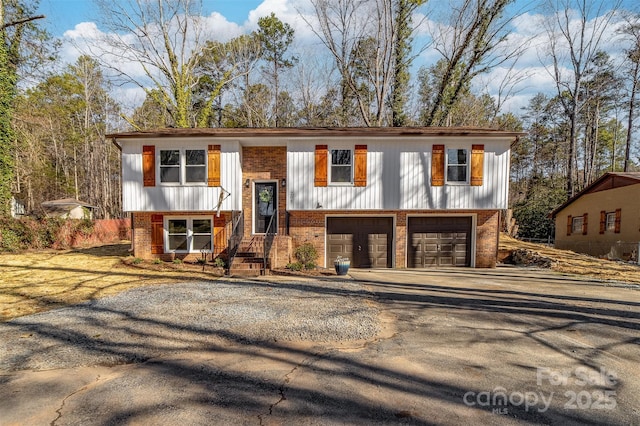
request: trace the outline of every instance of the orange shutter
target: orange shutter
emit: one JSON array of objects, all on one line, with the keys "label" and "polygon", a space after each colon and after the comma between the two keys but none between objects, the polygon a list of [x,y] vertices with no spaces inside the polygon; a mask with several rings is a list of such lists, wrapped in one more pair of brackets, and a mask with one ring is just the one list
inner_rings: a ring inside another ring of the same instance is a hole
[{"label": "orange shutter", "polygon": [[573,219],[571,215],[568,215],[567,220],[567,224],[566,235],[569,236],[573,233],[572,232]]},{"label": "orange shutter", "polygon": [[484,145],[482,144],[472,145],[471,164],[471,177],[470,186],[482,186],[483,182],[484,155]]},{"label": "orange shutter", "polygon": [[221,184],[220,180],[221,172],[221,145],[208,145],[208,186],[220,186]]},{"label": "orange shutter", "polygon": [[367,145],[355,145],[355,156],[354,160],[355,164],[354,186],[358,187],[362,187],[366,186],[367,182]]},{"label": "orange shutter", "polygon": [[144,145],[142,148],[143,176],[143,186],[155,186],[155,175],[156,177],[155,168],[155,146],[151,145]]},{"label": "orange shutter", "polygon": [[164,253],[163,236],[164,238],[163,220],[163,216],[159,214],[153,214],[151,217],[151,254],[160,254]]},{"label": "orange shutter", "polygon": [[616,209],[615,214],[615,233],[620,233],[621,231],[621,209]]},{"label": "orange shutter", "polygon": [[585,235],[587,235],[588,229],[588,213],[584,213],[583,216],[582,234]]},{"label": "orange shutter", "polygon": [[327,179],[328,163],[328,145],[316,145],[315,150],[315,178],[314,182],[315,186],[320,187],[326,187],[328,178]]},{"label": "orange shutter", "polygon": [[604,234],[605,233],[606,225],[606,215],[607,217],[606,211],[601,211],[600,214],[600,228],[599,232],[600,234]]},{"label": "orange shutter", "polygon": [[443,186],[444,184],[445,155],[444,154],[444,145],[432,145],[431,172],[431,186]]}]

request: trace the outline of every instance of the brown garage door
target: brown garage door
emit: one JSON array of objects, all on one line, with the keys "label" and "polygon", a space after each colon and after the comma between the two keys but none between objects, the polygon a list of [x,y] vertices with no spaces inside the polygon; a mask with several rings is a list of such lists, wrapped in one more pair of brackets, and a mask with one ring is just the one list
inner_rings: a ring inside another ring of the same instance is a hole
[{"label": "brown garage door", "polygon": [[337,256],[348,257],[351,261],[351,267],[358,268],[390,268],[392,259],[393,223],[393,218],[382,218],[360,217],[356,218],[336,217],[327,218],[327,266],[330,268]]},{"label": "brown garage door", "polygon": [[470,266],[471,254],[471,217],[413,217],[408,219],[408,268],[424,268],[438,266]]}]

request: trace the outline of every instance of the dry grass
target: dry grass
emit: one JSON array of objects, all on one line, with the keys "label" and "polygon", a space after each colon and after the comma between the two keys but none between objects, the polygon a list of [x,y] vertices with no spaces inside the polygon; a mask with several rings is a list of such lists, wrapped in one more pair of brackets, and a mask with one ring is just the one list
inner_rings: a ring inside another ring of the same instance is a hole
[{"label": "dry grass", "polygon": [[[220,272],[212,270],[203,273],[200,265],[155,264],[148,262],[133,266],[128,252],[129,244],[125,243],[77,250],[59,251],[50,250],[12,254],[0,254],[0,321],[85,301],[120,292],[134,287],[172,283],[178,280],[214,280]],[[529,249],[554,260],[552,270],[562,273],[582,275],[597,279],[640,283],[640,267],[635,265],[598,259],[588,256],[551,248],[542,245],[522,242],[503,235],[499,247],[504,250]]]},{"label": "dry grass", "polygon": [[201,266],[185,265],[157,265],[145,262],[139,265],[126,265],[122,260],[129,256],[127,249],[131,246],[125,243],[76,250],[58,251],[50,250],[12,254],[0,254],[0,321],[81,302],[117,293],[134,287],[172,283],[176,280],[203,279],[216,279],[212,273],[202,273]]},{"label": "dry grass", "polygon": [[562,273],[586,276],[593,279],[619,281],[633,283],[640,283],[640,266],[629,263],[600,259],[566,250],[561,250],[549,247],[539,244],[523,242],[502,234],[500,238],[500,249],[504,250],[527,249],[538,253],[553,260],[552,270],[558,272]]}]

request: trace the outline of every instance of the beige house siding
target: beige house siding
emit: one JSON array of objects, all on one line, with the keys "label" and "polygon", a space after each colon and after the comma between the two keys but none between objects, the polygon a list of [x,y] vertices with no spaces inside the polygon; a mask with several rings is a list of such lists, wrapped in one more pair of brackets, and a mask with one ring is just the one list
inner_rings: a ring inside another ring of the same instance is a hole
[{"label": "beige house siding", "polygon": [[[560,249],[565,249],[597,256],[608,256],[612,258],[628,259],[637,248],[640,237],[640,184],[636,184],[582,195],[556,214],[555,223],[555,246]],[[605,230],[604,233],[600,233],[601,212],[615,213],[616,209],[620,209],[620,232],[616,234],[615,230]],[[587,214],[587,233],[577,232],[567,236],[568,216],[575,217],[583,216]]]}]

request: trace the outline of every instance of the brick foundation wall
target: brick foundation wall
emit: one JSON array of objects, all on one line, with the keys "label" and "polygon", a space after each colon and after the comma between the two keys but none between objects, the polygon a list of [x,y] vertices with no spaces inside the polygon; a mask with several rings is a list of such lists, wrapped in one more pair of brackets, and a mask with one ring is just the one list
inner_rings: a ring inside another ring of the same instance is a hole
[{"label": "brick foundation wall", "polygon": [[158,258],[164,261],[171,261],[175,259],[180,259],[186,261],[195,261],[203,256],[200,252],[194,253],[173,253],[153,254],[151,250],[152,227],[151,220],[152,216],[158,214],[165,216],[179,217],[182,216],[188,217],[193,216],[209,216],[213,218],[214,222],[214,254],[207,255],[210,260],[226,247],[228,235],[223,235],[231,220],[231,214],[228,212],[221,212],[220,218],[216,218],[216,212],[212,212],[192,211],[193,212],[155,212],[133,213],[133,227],[132,234],[133,256],[148,260]]},{"label": "brick foundation wall", "polygon": [[290,211],[290,234],[292,241],[292,250],[305,243],[312,243],[319,254],[318,265],[323,265],[325,261],[325,220],[327,215],[336,216],[364,215],[377,216],[395,216],[395,268],[406,268],[406,259],[407,219],[408,215],[442,215],[447,214],[476,215],[475,267],[480,268],[496,267],[498,245],[500,212],[496,210],[460,211],[456,210],[446,211],[421,210],[419,211],[363,211],[355,213],[351,211]]}]

